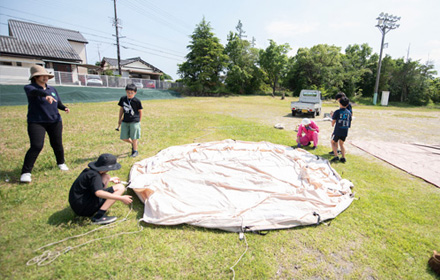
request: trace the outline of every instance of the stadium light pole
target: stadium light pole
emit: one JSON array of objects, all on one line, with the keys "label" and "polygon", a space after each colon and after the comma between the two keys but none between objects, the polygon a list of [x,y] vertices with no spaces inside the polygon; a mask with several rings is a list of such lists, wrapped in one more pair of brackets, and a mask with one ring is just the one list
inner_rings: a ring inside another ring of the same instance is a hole
[{"label": "stadium light pole", "polygon": [[389,32],[389,31],[397,28],[401,25],[396,23],[402,18],[400,17],[394,16],[390,14],[382,12],[377,18],[378,22],[376,26],[380,30],[382,34],[382,38],[380,52],[379,62],[378,66],[375,86],[373,100],[373,104],[376,105],[378,94],[378,90],[380,77],[380,73],[382,61],[382,57],[385,37],[385,34]]}]

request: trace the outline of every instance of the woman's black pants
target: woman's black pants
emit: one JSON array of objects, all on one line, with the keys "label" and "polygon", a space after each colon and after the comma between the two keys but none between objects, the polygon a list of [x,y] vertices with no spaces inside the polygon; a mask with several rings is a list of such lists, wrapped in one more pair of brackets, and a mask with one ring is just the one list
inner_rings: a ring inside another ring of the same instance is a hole
[{"label": "woman's black pants", "polygon": [[56,158],[57,164],[61,164],[65,163],[64,156],[64,151],[62,143],[62,133],[63,127],[62,122],[57,122],[53,123],[28,123],[28,133],[30,141],[30,147],[26,154],[23,165],[22,169],[22,173],[31,173],[34,166],[36,160],[44,145],[44,142],[46,131],[49,137],[50,144],[54,152]]}]

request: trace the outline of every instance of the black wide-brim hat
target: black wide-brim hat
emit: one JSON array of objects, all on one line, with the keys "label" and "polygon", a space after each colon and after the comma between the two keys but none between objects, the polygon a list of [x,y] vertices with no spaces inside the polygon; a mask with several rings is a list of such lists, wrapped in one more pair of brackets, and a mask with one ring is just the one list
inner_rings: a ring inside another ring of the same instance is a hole
[{"label": "black wide-brim hat", "polygon": [[98,171],[104,171],[117,170],[121,168],[121,164],[117,163],[117,159],[114,155],[110,154],[103,154],[101,155],[100,155],[97,161],[91,162],[87,165],[92,169]]}]

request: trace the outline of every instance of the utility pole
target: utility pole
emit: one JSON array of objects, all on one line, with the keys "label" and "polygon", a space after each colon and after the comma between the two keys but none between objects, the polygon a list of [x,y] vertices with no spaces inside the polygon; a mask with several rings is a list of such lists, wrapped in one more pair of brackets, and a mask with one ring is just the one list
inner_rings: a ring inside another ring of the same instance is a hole
[{"label": "utility pole", "polygon": [[98,42],[97,47],[97,48],[99,60],[100,64],[102,61],[101,60],[100,49],[100,45]]},{"label": "utility pole", "polygon": [[401,19],[401,17],[394,16],[390,14],[386,13],[385,14],[382,12],[377,19],[379,23],[375,26],[380,30],[382,34],[382,38],[380,51],[379,62],[378,66],[375,86],[373,100],[373,104],[376,105],[378,94],[378,90],[380,77],[380,73],[382,60],[382,56],[384,45],[385,34],[389,32],[390,30],[398,28],[400,25],[395,23]]},{"label": "utility pole", "polygon": [[120,53],[119,36],[119,30],[118,32],[119,26],[119,20],[117,17],[116,0],[113,0],[114,4],[114,13],[115,15],[113,24],[115,27],[116,33],[115,37],[116,36],[117,54],[118,69],[119,75],[122,75],[120,61]]}]

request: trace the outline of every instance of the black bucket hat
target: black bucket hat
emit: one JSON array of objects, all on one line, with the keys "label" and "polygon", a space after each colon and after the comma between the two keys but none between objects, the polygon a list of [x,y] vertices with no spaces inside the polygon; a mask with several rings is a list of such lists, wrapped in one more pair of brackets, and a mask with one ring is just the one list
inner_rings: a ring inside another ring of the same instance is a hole
[{"label": "black bucket hat", "polygon": [[100,155],[97,161],[91,162],[87,165],[92,169],[98,171],[104,171],[117,170],[121,168],[121,164],[117,163],[117,159],[114,155],[110,154],[103,154],[101,155]]}]

